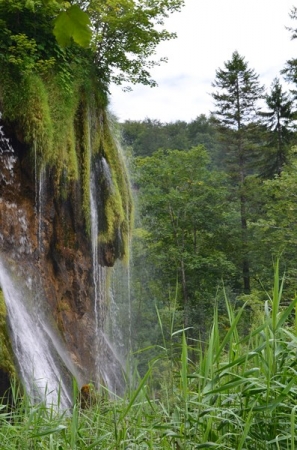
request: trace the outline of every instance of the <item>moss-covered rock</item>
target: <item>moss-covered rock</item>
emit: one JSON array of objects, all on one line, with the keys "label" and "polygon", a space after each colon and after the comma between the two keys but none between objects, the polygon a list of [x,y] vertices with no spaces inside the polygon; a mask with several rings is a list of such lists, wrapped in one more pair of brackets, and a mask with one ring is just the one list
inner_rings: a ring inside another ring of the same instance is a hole
[{"label": "moss-covered rock", "polygon": [[[91,171],[97,179],[100,200],[102,204],[101,215],[100,242],[104,248],[115,247],[115,258],[122,258],[128,254],[128,235],[132,218],[132,203],[128,178],[122,154],[118,144],[113,136],[113,126],[107,112],[107,99],[103,88],[90,71],[82,76],[81,69],[74,64],[72,76],[65,84],[62,70],[50,71],[47,75],[34,72],[15,78],[15,73],[6,69],[0,76],[0,105],[3,120],[15,133],[18,141],[25,143],[29,151],[23,156],[31,162],[27,165],[39,173],[46,167],[54,174],[56,190],[64,199],[70,198],[73,190],[73,183],[78,183],[82,192],[82,208],[86,230],[90,235],[90,193]],[[104,163],[108,168],[112,182],[107,181],[104,171]]]},{"label": "moss-covered rock", "polygon": [[[18,40],[13,51],[15,58],[11,59],[7,42],[3,44],[6,50],[1,62],[0,81],[0,123],[6,137],[10,138],[11,148],[0,154],[0,162],[6,169],[4,176],[0,176],[0,257],[16,270],[27,286],[32,284],[42,298],[46,308],[59,331],[72,360],[84,383],[104,378],[104,370],[98,375],[97,357],[99,344],[94,339],[94,330],[100,320],[103,329],[108,299],[104,295],[100,301],[100,316],[97,321],[98,299],[96,293],[98,287],[94,278],[94,247],[98,253],[96,259],[101,266],[112,266],[117,258],[127,259],[129,238],[133,214],[129,182],[122,153],[113,132],[113,125],[107,111],[107,88],[99,75],[91,49],[77,48],[74,44],[62,50],[49,35],[29,34],[26,39],[20,36],[23,29],[14,30]],[[121,373],[120,363],[103,338],[100,346],[103,360],[111,367],[117,367]],[[94,209],[97,215],[98,245],[94,246],[91,222],[94,218]],[[117,389],[122,387],[122,378],[118,379],[115,373],[112,383]],[[103,273],[108,286],[108,269],[103,268]],[[16,27],[12,16],[9,29]],[[91,208],[91,188],[92,200],[96,202],[96,208]],[[47,26],[46,18],[41,16],[41,23]],[[37,297],[32,296],[31,302],[39,302]],[[6,367],[6,352],[2,357]]]},{"label": "moss-covered rock", "polygon": [[[5,302],[3,293],[0,288],[0,371],[2,375],[2,379],[4,380],[4,375],[5,373],[9,379],[16,377],[16,372],[14,363],[14,359],[7,325],[7,315]],[[3,389],[1,385],[1,380],[0,383],[0,395],[7,389]]]}]

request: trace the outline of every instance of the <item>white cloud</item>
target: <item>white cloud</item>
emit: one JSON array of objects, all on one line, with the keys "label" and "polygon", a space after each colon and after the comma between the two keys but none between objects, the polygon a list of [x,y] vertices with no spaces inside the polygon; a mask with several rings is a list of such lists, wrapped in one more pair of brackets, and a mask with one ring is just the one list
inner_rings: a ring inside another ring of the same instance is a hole
[{"label": "white cloud", "polygon": [[170,61],[166,64],[162,64],[151,72],[159,87],[151,89],[145,86],[135,86],[132,93],[123,93],[120,87],[112,86],[111,108],[120,120],[134,119],[139,120],[149,117],[159,119],[165,122],[177,120],[190,120],[202,113],[207,114],[213,108],[210,93],[212,89],[211,84],[215,76],[216,69],[223,66],[224,62],[230,59],[233,51],[237,50],[260,76],[260,81],[268,87],[284,66],[285,62],[296,55],[297,41],[290,41],[290,34],[284,27],[292,25],[289,15],[292,5],[292,0],[186,0],[186,5],[182,12],[171,16],[166,25],[170,31],[177,31],[178,39],[164,43],[158,48],[158,57],[167,56]]}]

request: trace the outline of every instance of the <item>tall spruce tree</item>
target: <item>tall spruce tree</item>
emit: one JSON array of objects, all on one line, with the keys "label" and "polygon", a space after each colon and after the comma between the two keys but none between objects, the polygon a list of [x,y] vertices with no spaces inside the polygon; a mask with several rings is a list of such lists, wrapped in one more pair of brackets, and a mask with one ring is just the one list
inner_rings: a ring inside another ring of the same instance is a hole
[{"label": "tall spruce tree", "polygon": [[270,93],[265,96],[266,104],[269,110],[260,112],[264,125],[268,128],[267,147],[266,154],[264,160],[263,175],[270,178],[277,174],[278,176],[282,171],[284,166],[287,162],[288,150],[290,145],[293,141],[294,135],[292,129],[292,125],[294,118],[294,113],[293,108],[294,102],[288,93],[283,92],[282,86],[279,79],[275,78],[272,84]]},{"label": "tall spruce tree", "polygon": [[226,62],[224,69],[217,69],[216,76],[213,86],[216,90],[212,95],[214,99],[216,109],[213,113],[219,124],[220,133],[227,153],[226,162],[226,168],[232,177],[236,193],[238,197],[240,207],[241,227],[241,260],[244,292],[250,292],[250,266],[248,256],[247,204],[245,188],[245,179],[249,172],[249,165],[253,148],[252,137],[254,125],[257,121],[257,114],[259,110],[257,106],[258,100],[263,96],[264,88],[259,84],[258,76],[254,70],[248,68],[248,65],[244,58],[236,50],[232,55],[231,60]]},{"label": "tall spruce tree", "polygon": [[[295,58],[291,58],[293,59],[288,60],[284,68],[281,72],[285,77],[286,81],[287,81],[296,85],[297,83],[297,59]],[[297,28],[287,27],[287,28],[291,33],[291,40],[297,39]],[[297,20],[297,7],[295,6],[294,6],[291,11],[289,15],[291,19],[296,20]],[[291,91],[294,95],[295,98],[297,98],[297,92],[296,88],[291,90]]]}]

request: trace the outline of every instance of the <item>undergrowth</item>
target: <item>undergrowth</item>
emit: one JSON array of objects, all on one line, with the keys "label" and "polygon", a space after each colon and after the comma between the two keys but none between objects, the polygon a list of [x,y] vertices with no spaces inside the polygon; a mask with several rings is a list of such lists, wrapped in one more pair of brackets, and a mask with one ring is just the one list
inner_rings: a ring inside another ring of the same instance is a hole
[{"label": "undergrowth", "polygon": [[[179,356],[178,360],[171,360],[172,348],[164,342],[160,356],[151,362],[145,377],[137,380],[136,387],[128,389],[125,397],[107,400],[105,395],[97,394],[92,404],[82,409],[79,399],[70,411],[58,412],[57,408],[49,408],[41,404],[33,404],[24,396],[10,412],[4,404],[0,412],[0,447],[7,449],[40,449],[55,450],[78,449],[117,449],[199,449],[206,448],[231,449],[297,449],[297,422],[296,418],[297,382],[297,331],[294,317],[296,300],[284,307],[281,302],[283,281],[279,279],[278,267],[276,263],[273,293],[264,304],[261,319],[248,335],[240,336],[240,323],[246,305],[235,312],[226,298],[229,326],[221,332],[218,313],[215,308],[213,325],[207,342],[197,341],[194,347],[188,345],[185,331],[181,330]],[[163,373],[157,387],[154,378],[155,368],[162,364]],[[18,396],[13,389],[13,395],[17,400]]]}]

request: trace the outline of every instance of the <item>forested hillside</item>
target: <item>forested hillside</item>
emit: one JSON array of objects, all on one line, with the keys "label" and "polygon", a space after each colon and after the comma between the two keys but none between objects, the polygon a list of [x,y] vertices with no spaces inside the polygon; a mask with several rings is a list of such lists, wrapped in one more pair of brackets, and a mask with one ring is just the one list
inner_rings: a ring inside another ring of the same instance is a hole
[{"label": "forested hillside", "polygon": [[[279,76],[275,78],[271,86],[265,87],[254,69],[250,68],[245,58],[235,51],[223,67],[218,69],[212,86],[213,110],[209,116],[201,115],[190,122],[163,123],[157,120],[148,118],[142,121],[127,121],[121,124],[124,144],[131,157],[134,189],[137,198],[138,212],[133,250],[134,298],[143,307],[135,308],[139,315],[136,323],[150,322],[156,304],[164,320],[168,320],[172,311],[176,310],[177,326],[189,327],[188,337],[204,336],[208,330],[215,303],[221,308],[220,322],[224,324],[223,287],[236,306],[247,300],[250,311],[255,311],[271,288],[273,265],[278,256],[281,260],[281,271],[286,273],[283,301],[289,303],[297,288],[296,270],[297,244],[296,224],[297,220],[296,187],[297,150],[296,143],[296,93],[285,89]],[[293,59],[287,62],[282,74],[286,80],[297,86],[297,62]],[[149,336],[143,337],[142,326],[139,338],[147,343],[159,340],[150,327]]]}]

